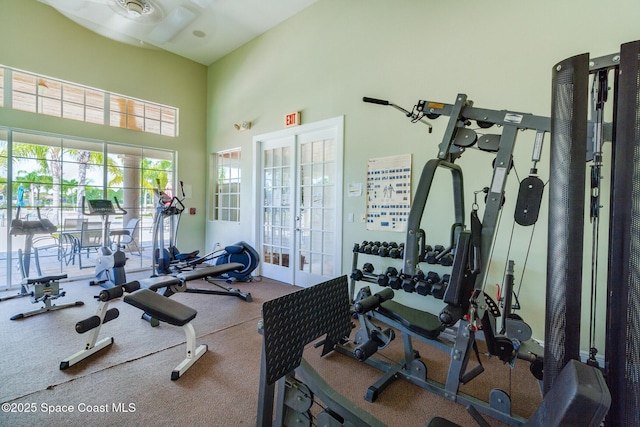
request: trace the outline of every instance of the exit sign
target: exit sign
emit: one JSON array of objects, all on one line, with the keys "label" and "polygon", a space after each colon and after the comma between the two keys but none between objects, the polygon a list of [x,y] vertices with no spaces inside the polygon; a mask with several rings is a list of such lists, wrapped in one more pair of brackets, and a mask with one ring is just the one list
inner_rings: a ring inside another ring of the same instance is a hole
[{"label": "exit sign", "polygon": [[294,112],[286,115],[285,116],[285,127],[287,127],[296,126],[300,124],[300,112]]}]

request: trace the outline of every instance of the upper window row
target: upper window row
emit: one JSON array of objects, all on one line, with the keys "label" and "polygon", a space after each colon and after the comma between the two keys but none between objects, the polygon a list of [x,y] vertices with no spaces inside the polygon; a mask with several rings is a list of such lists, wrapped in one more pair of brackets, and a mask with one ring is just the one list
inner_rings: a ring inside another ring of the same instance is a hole
[{"label": "upper window row", "polygon": [[117,127],[173,137],[178,135],[178,108],[120,95],[89,87],[0,65],[0,107],[6,107],[29,112]]}]

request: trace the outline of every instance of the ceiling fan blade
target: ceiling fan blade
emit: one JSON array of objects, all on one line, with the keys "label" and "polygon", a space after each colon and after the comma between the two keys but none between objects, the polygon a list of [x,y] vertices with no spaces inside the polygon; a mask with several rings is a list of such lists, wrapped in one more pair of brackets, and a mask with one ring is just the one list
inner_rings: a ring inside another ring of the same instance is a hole
[{"label": "ceiling fan blade", "polygon": [[178,6],[169,13],[164,20],[155,27],[148,35],[148,41],[154,44],[160,45],[164,44],[173,38],[196,18],[196,14],[183,6]]}]

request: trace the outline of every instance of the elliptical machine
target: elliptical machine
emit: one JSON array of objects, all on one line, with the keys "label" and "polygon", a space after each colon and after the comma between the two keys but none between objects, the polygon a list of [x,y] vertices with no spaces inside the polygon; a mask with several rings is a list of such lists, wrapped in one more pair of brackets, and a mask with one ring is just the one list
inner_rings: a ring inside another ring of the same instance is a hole
[{"label": "elliptical machine", "polygon": [[[243,240],[220,249],[218,244],[211,253],[200,256],[198,250],[187,253],[181,253],[176,246],[178,229],[181,216],[186,207],[182,202],[185,197],[183,182],[180,180],[180,191],[183,198],[169,195],[162,190],[158,179],[156,191],[157,204],[153,228],[153,268],[152,277],[164,274],[178,273],[185,270],[192,270],[205,263],[214,260],[216,265],[231,263],[243,263],[244,269],[228,272],[216,278],[229,282],[236,281],[248,282],[253,280],[252,272],[258,267],[260,260],[258,252]],[[165,221],[169,221],[169,246],[164,248],[165,238]]]},{"label": "elliptical machine", "polygon": [[[82,214],[88,216],[100,216],[102,224],[102,245],[98,250],[98,256],[95,262],[95,280],[90,281],[90,285],[99,285],[105,288],[110,288],[126,283],[125,265],[127,260],[125,253],[120,250],[120,238],[124,235],[129,235],[129,230],[116,230],[109,232],[109,217],[113,215],[126,215],[127,211],[120,206],[118,199],[114,197],[117,209],[110,200],[104,199],[87,200],[90,211],[86,210],[85,196],[82,197]],[[116,250],[114,253],[107,245],[110,236],[117,236],[116,243]]]},{"label": "elliptical machine", "polygon": [[[160,188],[159,180],[157,180],[157,186],[156,193],[157,201],[156,210],[153,227],[153,276],[160,274],[171,274],[178,263],[187,263],[198,259],[199,250],[187,253],[181,253],[177,247],[177,235],[180,219],[185,207],[182,201],[185,197],[183,182],[180,180],[180,190],[182,194],[182,199],[169,195]],[[169,226],[169,246],[165,248],[165,222],[168,220]]]}]

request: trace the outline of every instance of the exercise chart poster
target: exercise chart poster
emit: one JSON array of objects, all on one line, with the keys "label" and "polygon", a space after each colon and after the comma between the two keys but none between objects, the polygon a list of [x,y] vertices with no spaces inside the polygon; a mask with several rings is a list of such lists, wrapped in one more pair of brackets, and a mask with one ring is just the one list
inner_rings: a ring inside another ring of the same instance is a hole
[{"label": "exercise chart poster", "polygon": [[367,166],[367,230],[392,231],[405,232],[407,228],[407,222],[409,214],[411,201],[411,154],[369,159]]}]

